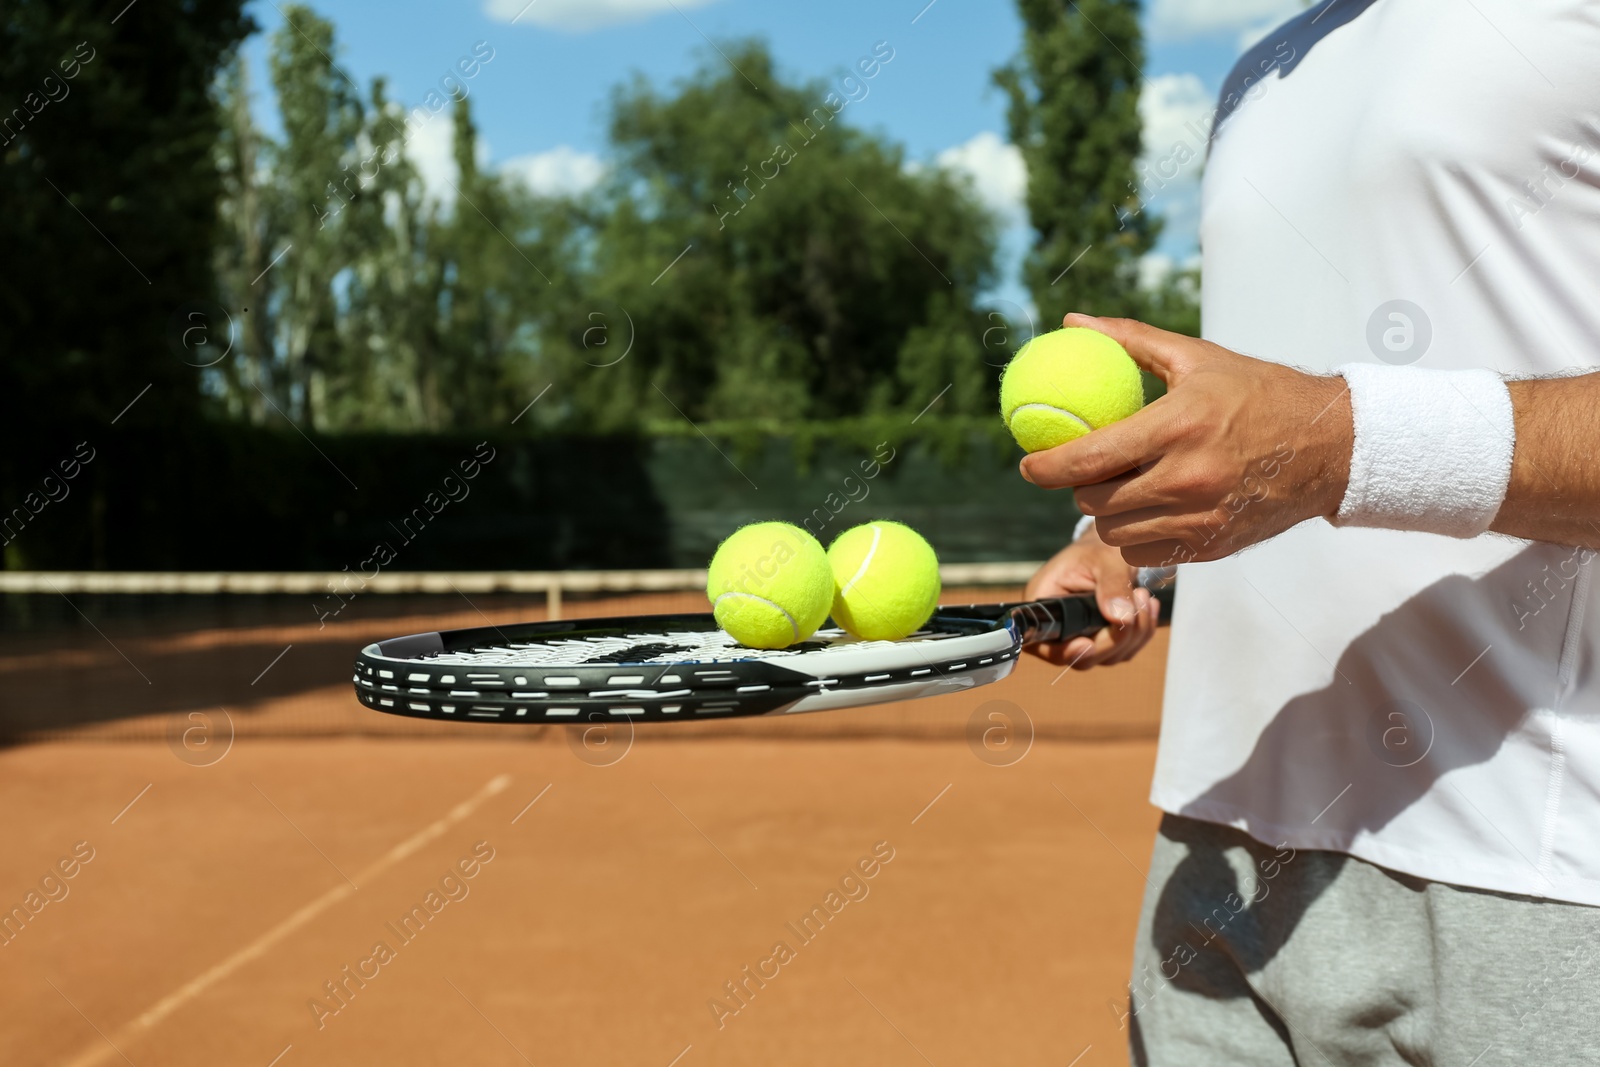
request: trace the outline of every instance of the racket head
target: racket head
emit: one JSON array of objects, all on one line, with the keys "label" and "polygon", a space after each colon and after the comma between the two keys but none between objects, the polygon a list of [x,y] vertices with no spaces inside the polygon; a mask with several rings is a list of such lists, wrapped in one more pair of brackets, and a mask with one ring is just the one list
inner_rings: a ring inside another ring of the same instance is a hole
[{"label": "racket head", "polygon": [[360,702],[379,712],[442,720],[541,723],[603,720],[686,721],[846,708],[957,692],[1001,680],[1013,669],[1028,627],[1023,605],[978,605],[939,609],[922,630],[900,641],[863,641],[830,626],[788,650],[754,650],[738,644],[705,613],[553,621],[424,633],[377,642],[359,651],[353,682]]}]

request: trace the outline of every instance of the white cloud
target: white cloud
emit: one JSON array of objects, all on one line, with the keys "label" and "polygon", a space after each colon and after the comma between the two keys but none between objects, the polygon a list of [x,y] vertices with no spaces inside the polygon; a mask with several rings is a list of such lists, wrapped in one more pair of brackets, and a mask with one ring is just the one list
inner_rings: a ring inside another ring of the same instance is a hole
[{"label": "white cloud", "polygon": [[964,143],[945,150],[936,157],[941,167],[968,175],[980,200],[1009,223],[1025,217],[1024,198],[1027,186],[1027,171],[1020,151],[1016,146],[1003,141],[994,132],[984,131]]},{"label": "white cloud", "polygon": [[1170,248],[1194,248],[1198,243],[1200,178],[1205,156],[1213,107],[1212,96],[1197,76],[1190,73],[1168,73],[1149,80],[1141,94],[1139,108],[1144,130],[1144,150],[1138,165],[1137,181],[1145,210],[1164,218],[1161,245]]},{"label": "white cloud", "polygon": [[581,32],[643,20],[674,9],[704,6],[716,0],[531,0],[485,0],[484,13],[495,21],[533,25],[574,32]]},{"label": "white cloud", "polygon": [[1273,27],[1304,10],[1309,5],[1305,0],[1155,0],[1148,20],[1148,33],[1153,40],[1168,41],[1223,33],[1238,34],[1241,41],[1257,39]]},{"label": "white cloud", "polygon": [[513,157],[500,165],[501,172],[522,180],[533,192],[547,196],[576,195],[589,189],[599,182],[604,173],[604,164],[596,155],[578,150],[566,145],[561,145],[544,152]]},{"label": "white cloud", "polygon": [[[1028,323],[1030,334],[1038,320],[1030,295],[1021,283],[1021,268],[1032,238],[1026,207],[1027,171],[1020,150],[994,133],[986,131],[939,153],[935,161],[940,168],[967,176],[980,202],[999,217],[1000,225],[998,257],[1000,280],[996,288],[985,295],[985,302],[1015,325]],[[922,164],[911,162],[905,166],[910,173],[922,170]]]},{"label": "white cloud", "polygon": [[1151,252],[1140,259],[1138,266],[1139,287],[1146,289],[1157,289],[1166,278],[1178,270],[1188,270],[1200,267],[1200,258],[1198,254],[1193,254],[1180,263],[1171,256],[1158,252]]},{"label": "white cloud", "polygon": [[1138,102],[1143,128],[1144,155],[1147,159],[1158,160],[1172,155],[1177,145],[1184,144],[1197,156],[1204,156],[1214,98],[1195,73],[1169,73],[1147,80]]},{"label": "white cloud", "polygon": [[1275,17],[1271,17],[1255,25],[1247,27],[1239,32],[1238,48],[1241,53],[1246,52],[1273,31],[1282,25],[1285,20]]},{"label": "white cloud", "polygon": [[[452,185],[458,182],[458,170],[454,158],[453,143],[454,125],[450,112],[444,111],[430,117],[419,126],[415,127],[405,147],[407,156],[417,170],[430,197],[441,202],[453,202],[455,195]],[[478,145],[480,155],[484,154],[485,146],[481,138]]]},{"label": "white cloud", "polygon": [[[501,173],[524,184],[536,193],[547,196],[574,195],[592,188],[603,176],[604,166],[599,157],[562,144],[547,151],[514,157],[494,166]],[[441,112],[415,128],[406,146],[407,156],[416,168],[429,197],[438,203],[451,205],[456,197],[454,186],[459,184],[458,168],[454,158],[454,124],[450,112]],[[480,168],[489,168],[492,152],[490,142],[480,135],[476,144],[476,157]]]}]

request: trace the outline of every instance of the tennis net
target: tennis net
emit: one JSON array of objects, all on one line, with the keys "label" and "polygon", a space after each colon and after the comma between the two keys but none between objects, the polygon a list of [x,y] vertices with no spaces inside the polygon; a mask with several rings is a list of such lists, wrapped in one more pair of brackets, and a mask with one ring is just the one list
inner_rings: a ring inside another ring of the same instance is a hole
[{"label": "tennis net", "polygon": [[[0,572],[0,615],[8,635],[0,654],[0,745],[40,740],[163,741],[188,751],[211,737],[340,737],[534,740],[569,727],[532,725],[497,729],[480,724],[439,722],[376,713],[355,702],[350,681],[355,651],[372,641],[415,632],[540,620],[707,610],[703,571],[401,573],[363,582],[345,574],[204,574]],[[1063,678],[1056,669],[1029,660],[1004,685],[952,697],[827,715],[638,727],[639,734],[670,741],[712,736],[825,737],[960,737],[969,729],[973,710],[993,699],[1023,708],[1039,737],[1110,738],[1153,736],[1162,675],[1158,656],[1140,667]],[[946,566],[944,603],[1016,600],[1036,563]]]}]

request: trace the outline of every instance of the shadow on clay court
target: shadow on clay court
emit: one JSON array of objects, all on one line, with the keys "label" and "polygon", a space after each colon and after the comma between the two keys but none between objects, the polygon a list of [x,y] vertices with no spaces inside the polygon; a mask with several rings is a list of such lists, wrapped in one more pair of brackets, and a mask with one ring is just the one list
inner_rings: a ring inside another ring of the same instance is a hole
[{"label": "shadow on clay court", "polygon": [[466,604],[458,598],[369,597],[351,601],[339,617],[322,625],[312,609],[315,597],[169,597],[185,602],[153,610],[145,597],[78,598],[85,615],[62,615],[58,603],[48,615],[27,620],[28,632],[9,639],[0,659],[7,700],[0,707],[0,745],[84,726],[218,708],[247,717],[264,704],[348,684],[356,650],[374,640],[441,626],[462,627],[543,617],[544,597],[481,596]]}]

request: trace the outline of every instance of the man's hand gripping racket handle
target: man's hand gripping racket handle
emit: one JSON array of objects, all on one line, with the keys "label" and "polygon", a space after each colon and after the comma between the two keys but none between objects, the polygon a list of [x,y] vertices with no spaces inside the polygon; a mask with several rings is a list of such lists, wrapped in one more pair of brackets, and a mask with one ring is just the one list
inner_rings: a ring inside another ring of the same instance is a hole
[{"label": "man's hand gripping racket handle", "polygon": [[[1017,605],[1012,608],[1013,616],[1017,621],[1022,643],[1028,645],[1068,640],[1075,637],[1091,637],[1102,629],[1112,625],[1100,611],[1091,593],[1061,598],[1048,598]],[[1159,620],[1162,625],[1169,624],[1174,600],[1174,587],[1171,583],[1148,590],[1159,605]]]}]

